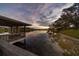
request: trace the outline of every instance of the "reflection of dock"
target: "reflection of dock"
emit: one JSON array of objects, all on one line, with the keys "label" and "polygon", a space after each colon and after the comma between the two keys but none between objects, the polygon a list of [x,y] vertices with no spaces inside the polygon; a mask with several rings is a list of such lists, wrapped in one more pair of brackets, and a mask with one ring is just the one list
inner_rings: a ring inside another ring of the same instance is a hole
[{"label": "reflection of dock", "polygon": [[[6,17],[0,16],[0,26],[4,26],[8,27],[8,33],[2,33],[0,36],[0,52],[3,54],[0,54],[1,55],[36,55],[34,54],[33,54],[30,52],[22,49],[13,45],[12,44],[19,41],[22,40],[24,40],[26,31],[26,26],[27,26],[31,25],[23,22],[22,22],[12,19]],[[11,44],[9,44],[10,42]]]}]

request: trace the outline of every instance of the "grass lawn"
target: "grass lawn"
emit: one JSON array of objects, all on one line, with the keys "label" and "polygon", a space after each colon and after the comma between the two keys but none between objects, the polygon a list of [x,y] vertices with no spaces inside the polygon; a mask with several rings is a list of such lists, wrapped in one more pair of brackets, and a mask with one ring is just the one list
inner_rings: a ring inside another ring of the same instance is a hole
[{"label": "grass lawn", "polygon": [[63,33],[70,36],[74,37],[79,39],[79,29],[65,29],[67,30],[63,30],[62,33]]}]

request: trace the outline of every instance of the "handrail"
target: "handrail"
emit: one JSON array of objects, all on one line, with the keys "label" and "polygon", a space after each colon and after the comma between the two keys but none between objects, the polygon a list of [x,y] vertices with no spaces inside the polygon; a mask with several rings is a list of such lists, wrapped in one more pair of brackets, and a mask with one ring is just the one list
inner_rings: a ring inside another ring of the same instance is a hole
[{"label": "handrail", "polygon": [[0,51],[1,51],[3,56],[36,56],[36,54],[30,52],[21,48],[14,45],[10,44],[6,41],[4,40],[0,40]]}]

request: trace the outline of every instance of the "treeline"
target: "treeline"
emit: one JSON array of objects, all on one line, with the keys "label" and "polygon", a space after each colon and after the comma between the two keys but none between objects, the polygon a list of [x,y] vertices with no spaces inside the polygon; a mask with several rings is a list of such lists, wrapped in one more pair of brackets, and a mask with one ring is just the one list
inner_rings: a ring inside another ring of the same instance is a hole
[{"label": "treeline", "polygon": [[61,17],[51,25],[55,27],[57,28],[62,28],[62,29],[66,28],[64,29],[69,28],[77,28],[75,29],[79,28],[79,4],[77,3],[74,4],[74,5],[68,8],[63,10],[62,13]]}]

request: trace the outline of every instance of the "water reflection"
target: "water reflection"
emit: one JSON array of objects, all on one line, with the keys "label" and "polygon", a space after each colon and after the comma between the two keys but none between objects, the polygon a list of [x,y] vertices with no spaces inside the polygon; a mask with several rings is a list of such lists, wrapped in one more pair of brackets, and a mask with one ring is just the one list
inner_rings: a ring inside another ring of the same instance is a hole
[{"label": "water reflection", "polygon": [[[56,46],[56,43],[53,43],[51,42],[47,33],[47,31],[34,31],[32,32],[26,33],[26,37],[24,47],[25,45],[25,49],[37,54],[38,55],[45,55],[49,56],[54,55],[61,55],[60,49]],[[21,41],[21,43],[24,43],[24,41]]]}]

